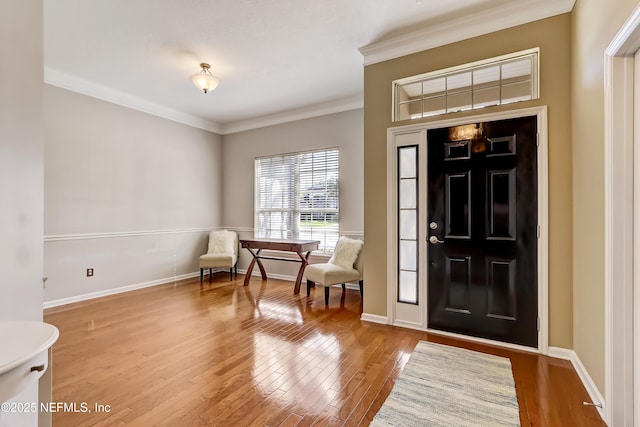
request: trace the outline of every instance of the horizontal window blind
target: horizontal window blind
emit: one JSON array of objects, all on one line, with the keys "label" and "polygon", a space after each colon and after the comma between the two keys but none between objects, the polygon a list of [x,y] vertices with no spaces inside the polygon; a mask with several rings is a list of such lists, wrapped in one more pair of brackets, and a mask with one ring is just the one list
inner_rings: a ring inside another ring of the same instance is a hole
[{"label": "horizontal window blind", "polygon": [[257,158],[255,162],[255,209],[254,224],[256,237],[310,240],[320,240],[320,251],[332,252],[339,235],[339,151],[335,149],[324,150]]}]

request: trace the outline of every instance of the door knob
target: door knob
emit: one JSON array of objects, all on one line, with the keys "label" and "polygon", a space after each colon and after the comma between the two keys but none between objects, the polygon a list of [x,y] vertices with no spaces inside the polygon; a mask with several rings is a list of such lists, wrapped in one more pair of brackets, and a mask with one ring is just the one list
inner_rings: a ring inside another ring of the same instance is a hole
[{"label": "door knob", "polygon": [[440,240],[435,236],[430,236],[429,238],[429,242],[432,244],[444,243],[444,241]]}]

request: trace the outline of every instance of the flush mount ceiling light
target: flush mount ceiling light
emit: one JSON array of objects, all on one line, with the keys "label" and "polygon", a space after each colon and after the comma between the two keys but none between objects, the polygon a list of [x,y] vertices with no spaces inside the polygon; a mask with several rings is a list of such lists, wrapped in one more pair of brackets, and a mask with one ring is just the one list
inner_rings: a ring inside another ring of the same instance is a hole
[{"label": "flush mount ceiling light", "polygon": [[193,83],[198,89],[202,90],[205,94],[217,87],[219,83],[219,79],[212,75],[210,71],[210,65],[206,63],[200,63],[201,70],[199,73],[192,75],[190,78]]}]

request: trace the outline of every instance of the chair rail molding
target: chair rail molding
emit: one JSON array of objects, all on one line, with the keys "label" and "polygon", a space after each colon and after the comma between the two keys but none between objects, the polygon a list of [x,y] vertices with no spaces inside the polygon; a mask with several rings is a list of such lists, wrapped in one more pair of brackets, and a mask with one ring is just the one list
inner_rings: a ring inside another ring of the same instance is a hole
[{"label": "chair rail molding", "polygon": [[192,228],[176,229],[154,230],[127,231],[113,232],[91,233],[66,234],[52,235],[44,235],[44,243],[58,241],[81,240],[98,239],[117,238],[137,236],[146,236],[172,234],[193,233],[209,232],[215,230],[224,229],[221,227],[207,227],[203,228]]}]

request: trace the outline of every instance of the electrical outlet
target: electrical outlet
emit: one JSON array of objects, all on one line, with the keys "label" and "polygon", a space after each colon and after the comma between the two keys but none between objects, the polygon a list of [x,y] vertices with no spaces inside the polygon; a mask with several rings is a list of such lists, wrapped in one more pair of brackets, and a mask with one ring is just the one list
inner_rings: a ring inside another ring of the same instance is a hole
[{"label": "electrical outlet", "polygon": [[86,271],[86,276],[88,277],[92,277],[94,274],[94,269],[92,268],[87,268]]}]

